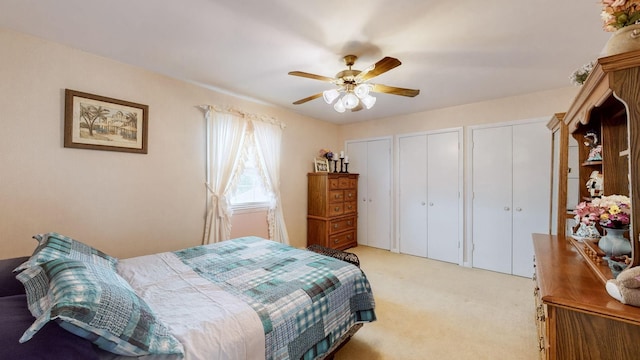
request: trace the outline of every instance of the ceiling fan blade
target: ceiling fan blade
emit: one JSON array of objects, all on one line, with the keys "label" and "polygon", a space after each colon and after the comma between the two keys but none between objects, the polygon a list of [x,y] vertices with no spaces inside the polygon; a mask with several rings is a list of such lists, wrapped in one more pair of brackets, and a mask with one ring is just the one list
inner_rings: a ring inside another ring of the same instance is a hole
[{"label": "ceiling fan blade", "polygon": [[288,73],[290,75],[303,77],[318,80],[329,82],[335,81],[333,80],[335,79],[328,77],[314,74],[298,71],[292,71]]},{"label": "ceiling fan blade", "polygon": [[364,75],[360,76],[361,81],[365,81],[374,77],[382,74],[402,64],[398,59],[390,57],[386,57],[374,64],[374,69],[364,72]]},{"label": "ceiling fan blade", "polygon": [[301,99],[294,102],[292,103],[296,105],[302,104],[306,102],[310,101],[323,96],[323,94],[322,93],[318,93],[302,99]]},{"label": "ceiling fan blade", "polygon": [[379,84],[374,84],[372,91],[380,93],[385,93],[404,96],[410,97],[414,97],[419,94],[420,90],[403,88],[395,87]]}]

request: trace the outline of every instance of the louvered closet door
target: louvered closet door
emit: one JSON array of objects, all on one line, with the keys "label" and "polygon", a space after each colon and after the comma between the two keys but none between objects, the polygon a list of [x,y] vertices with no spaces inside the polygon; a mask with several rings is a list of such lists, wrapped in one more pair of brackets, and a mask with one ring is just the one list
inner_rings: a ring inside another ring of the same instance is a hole
[{"label": "louvered closet door", "polygon": [[473,267],[511,274],[512,241],[512,126],[502,126],[489,128],[474,129],[472,136],[472,207]]}]

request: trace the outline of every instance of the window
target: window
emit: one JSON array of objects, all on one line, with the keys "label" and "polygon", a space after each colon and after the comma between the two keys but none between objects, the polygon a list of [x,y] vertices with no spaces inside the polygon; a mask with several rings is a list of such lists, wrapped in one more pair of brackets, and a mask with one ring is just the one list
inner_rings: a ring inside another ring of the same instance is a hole
[{"label": "window", "polygon": [[240,172],[234,189],[230,198],[230,203],[234,209],[249,208],[259,208],[268,207],[274,197],[271,192],[267,190],[267,187],[259,165],[259,159],[257,154],[257,150],[253,141],[248,141],[245,150],[245,154],[241,158]]}]

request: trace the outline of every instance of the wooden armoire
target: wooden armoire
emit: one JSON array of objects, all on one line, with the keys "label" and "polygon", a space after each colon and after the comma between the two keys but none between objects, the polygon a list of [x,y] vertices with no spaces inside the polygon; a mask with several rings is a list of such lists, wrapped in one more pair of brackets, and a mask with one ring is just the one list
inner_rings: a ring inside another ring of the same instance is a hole
[{"label": "wooden armoire", "polygon": [[567,219],[573,215],[566,210],[573,205],[567,203],[567,136],[573,136],[581,147],[585,133],[596,130],[600,133],[602,145],[602,161],[588,161],[585,147],[579,149],[580,201],[589,200],[585,183],[592,171],[597,170],[603,174],[604,195],[626,195],[630,197],[632,214],[629,235],[632,247],[629,266],[640,266],[640,194],[640,50],[601,58],[600,58],[572,104],[564,116],[554,116],[549,126],[553,131],[554,146],[558,147],[554,152],[554,197],[551,204],[554,216],[552,234],[533,234],[535,256],[534,269],[536,312],[541,358],[548,359],[620,360],[640,358],[640,308],[622,304],[607,293],[605,283],[614,277],[596,243],[586,239],[575,239],[565,232]]}]

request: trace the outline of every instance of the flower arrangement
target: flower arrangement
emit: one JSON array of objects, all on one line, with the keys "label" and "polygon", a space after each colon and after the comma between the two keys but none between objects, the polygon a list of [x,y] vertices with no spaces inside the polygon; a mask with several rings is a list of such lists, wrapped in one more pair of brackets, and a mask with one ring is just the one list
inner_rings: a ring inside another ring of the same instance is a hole
[{"label": "flower arrangement", "polygon": [[323,157],[329,160],[330,161],[333,159],[334,155],[334,154],[331,150],[322,148],[324,149],[320,149],[319,154],[320,157]]},{"label": "flower arrangement", "polygon": [[629,225],[631,211],[630,200],[627,196],[621,195],[612,195],[599,198],[595,198],[590,202],[582,202],[576,206],[575,212],[575,221],[587,224],[593,224],[598,220],[603,227],[612,228],[623,228]]},{"label": "flower arrangement", "polygon": [[572,73],[570,76],[571,83],[577,86],[581,86],[586,80],[596,63],[597,62],[593,61],[592,62],[585,64],[581,67]]},{"label": "flower arrangement", "polygon": [[602,7],[603,9],[601,15],[603,22],[603,27],[605,31],[612,32],[629,25],[635,24],[640,22],[640,0],[601,0]]}]

